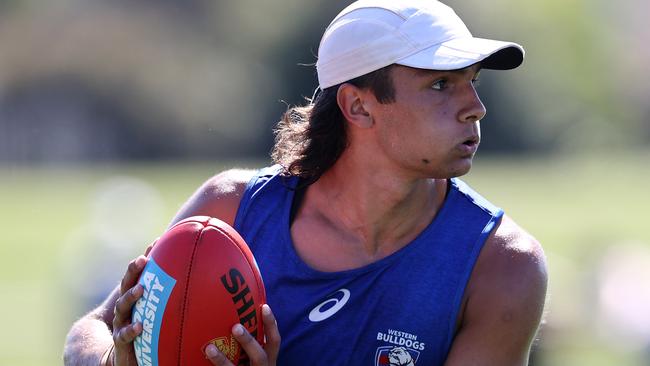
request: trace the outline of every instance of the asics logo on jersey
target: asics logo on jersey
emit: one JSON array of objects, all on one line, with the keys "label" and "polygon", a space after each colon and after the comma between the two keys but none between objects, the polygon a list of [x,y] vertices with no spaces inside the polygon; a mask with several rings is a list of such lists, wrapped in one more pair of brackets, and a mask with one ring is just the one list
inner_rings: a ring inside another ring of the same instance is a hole
[{"label": "asics logo on jersey", "polygon": [[[335,297],[328,299],[324,301],[318,305],[310,312],[309,316],[309,320],[313,322],[319,322],[328,319],[336,313],[343,308],[350,298],[350,290],[343,288],[339,290],[333,295],[335,295],[339,293],[343,294],[342,298]],[[326,311],[322,309],[327,308]]]}]

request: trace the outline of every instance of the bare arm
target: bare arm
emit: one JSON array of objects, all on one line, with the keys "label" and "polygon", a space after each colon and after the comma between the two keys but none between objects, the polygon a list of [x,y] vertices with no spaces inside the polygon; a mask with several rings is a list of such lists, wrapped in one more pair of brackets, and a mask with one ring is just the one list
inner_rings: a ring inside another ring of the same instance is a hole
[{"label": "bare arm", "polygon": [[188,200],[181,208],[172,221],[171,225],[188,217],[200,215],[215,217],[233,226],[241,198],[245,190],[247,184],[254,174],[254,171],[237,169],[233,169],[218,174],[206,181]]},{"label": "bare arm", "polygon": [[465,304],[459,331],[453,343],[445,366],[518,366],[527,365],[531,346],[538,329],[543,313],[547,283],[547,276],[545,258],[541,247],[538,242],[506,216],[494,234],[488,239],[476,265],[466,291]]},{"label": "bare arm", "polygon": [[[72,327],[67,337],[64,352],[64,364],[69,366],[98,365],[112,365],[113,359],[108,357],[113,352],[111,348],[115,347],[116,365],[130,365],[133,339],[141,332],[141,324],[130,324],[130,309],[143,292],[141,286],[136,286],[137,280],[146,263],[146,258],[141,256],[130,263],[120,285],[113,290],[101,305],[77,321]],[[231,170],[216,175],[204,183],[181,208],[171,224],[175,223],[187,217],[198,215],[205,215],[219,218],[229,224],[233,225],[241,196],[254,172],[241,170]]]},{"label": "bare arm", "polygon": [[[130,309],[143,292],[141,286],[135,286],[140,273],[146,264],[145,256],[140,256],[129,263],[127,270],[119,286],[113,290],[102,304],[74,324],[67,337],[64,352],[64,364],[77,366],[86,365],[112,365],[114,360],[112,356],[113,347],[123,347],[125,352],[120,353],[121,358],[128,359],[133,353],[132,347],[124,347],[129,343],[141,332],[141,324],[130,324]],[[129,365],[129,362],[115,362],[122,365]],[[151,250],[152,244],[147,249],[146,254]]]},{"label": "bare arm", "polygon": [[73,326],[66,340],[64,352],[64,365],[101,365],[102,358],[110,349],[113,343],[112,332],[108,325],[113,321],[107,322],[103,314],[106,302],[115,303],[112,292],[102,305],[77,321]]}]

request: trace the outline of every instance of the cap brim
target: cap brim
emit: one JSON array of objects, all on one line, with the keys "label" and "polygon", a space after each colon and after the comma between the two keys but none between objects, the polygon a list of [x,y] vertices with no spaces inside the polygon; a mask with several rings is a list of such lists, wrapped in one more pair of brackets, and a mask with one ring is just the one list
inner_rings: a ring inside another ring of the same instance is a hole
[{"label": "cap brim", "polygon": [[525,53],[523,47],[515,43],[473,37],[471,38],[456,38],[430,47],[396,61],[397,64],[416,68],[436,70],[455,70],[464,68],[480,62],[483,68],[487,69],[504,70],[514,69],[522,64]]}]

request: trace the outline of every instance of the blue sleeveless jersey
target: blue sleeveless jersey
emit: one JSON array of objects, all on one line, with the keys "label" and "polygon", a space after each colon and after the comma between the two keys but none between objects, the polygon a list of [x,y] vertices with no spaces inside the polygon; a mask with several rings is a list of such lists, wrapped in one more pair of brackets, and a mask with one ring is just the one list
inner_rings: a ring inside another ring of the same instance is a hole
[{"label": "blue sleeveless jersey", "polygon": [[320,272],[305,264],[295,252],[290,233],[290,215],[297,179],[279,176],[280,167],[264,168],[250,181],[242,198],[234,226],[251,247],[260,268],[267,292],[267,300],[277,319],[282,339],[278,365],[374,365],[443,365],[455,335],[456,321],[467,282],[483,244],[504,213],[491,204],[458,179],[452,179],[445,202],[433,221],[414,241],[391,255],[361,268],[338,272]]}]

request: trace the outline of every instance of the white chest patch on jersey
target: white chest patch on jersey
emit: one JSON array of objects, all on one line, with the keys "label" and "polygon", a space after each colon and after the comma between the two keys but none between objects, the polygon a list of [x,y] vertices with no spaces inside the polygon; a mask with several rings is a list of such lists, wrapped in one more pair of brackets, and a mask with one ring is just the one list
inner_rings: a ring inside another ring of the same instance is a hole
[{"label": "white chest patch on jersey", "polygon": [[[351,293],[348,289],[342,288],[332,295],[332,297],[324,301],[315,307],[309,314],[309,320],[313,322],[319,322],[325,320],[329,318],[335,314],[343,308],[350,298]],[[338,295],[342,293],[342,297]]]}]

